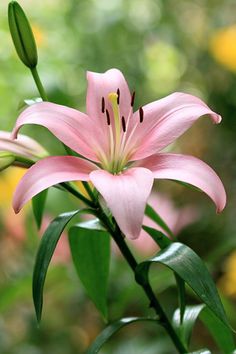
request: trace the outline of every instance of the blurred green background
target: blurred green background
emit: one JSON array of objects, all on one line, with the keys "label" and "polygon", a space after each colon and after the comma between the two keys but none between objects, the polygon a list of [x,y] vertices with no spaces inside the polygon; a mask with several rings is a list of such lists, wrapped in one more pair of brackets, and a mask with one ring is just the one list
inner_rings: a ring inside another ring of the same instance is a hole
[{"label": "blurred green background", "polygon": [[[202,194],[167,181],[158,182],[155,188],[172,199],[177,209],[190,204],[198,211],[198,220],[181,231],[178,238],[192,247],[207,262],[223,298],[231,323],[236,326],[235,308],[236,304],[236,228],[235,224],[236,184],[236,26],[235,18],[236,4],[234,0],[187,1],[183,0],[45,0],[38,2],[31,0],[18,1],[25,10],[32,25],[39,51],[39,73],[51,101],[84,110],[86,93],[86,70],[102,72],[112,67],[121,68],[128,81],[131,89],[136,91],[136,108],[175,91],[184,91],[201,97],[215,111],[222,115],[224,121],[218,126],[213,126],[209,119],[200,119],[171,149],[201,158],[215,169],[222,179],[228,195],[228,205],[222,215],[216,215],[213,204]],[[22,172],[15,168],[11,168],[0,174],[0,313],[0,354],[62,354],[83,353],[104,325],[94,306],[88,298],[76,276],[70,257],[67,242],[67,234],[63,235],[49,272],[45,290],[45,301],[42,325],[37,328],[31,296],[31,281],[33,264],[39,239],[30,208],[26,208],[20,215],[14,216],[11,207],[11,196]],[[0,130],[11,130],[24,99],[39,96],[30,73],[18,59],[12,44],[7,23],[7,0],[2,0],[0,7]],[[142,293],[133,283],[132,275],[125,263],[117,254],[113,252],[111,264],[108,301],[111,321],[123,316],[144,315],[150,312]],[[129,326],[110,341],[100,353],[131,354],[175,353],[171,343],[161,330],[150,324]],[[155,288],[169,313],[178,305],[174,280],[169,272],[158,267],[153,274]],[[76,202],[60,191],[50,190],[46,211],[45,226],[57,214],[77,207]],[[64,153],[55,138],[41,127],[25,127],[22,131],[35,138],[53,153]],[[210,347],[214,353],[218,353],[210,337],[199,323],[192,342],[192,348]],[[189,303],[197,303],[196,299],[189,293]],[[143,260],[145,255],[137,254]]]}]

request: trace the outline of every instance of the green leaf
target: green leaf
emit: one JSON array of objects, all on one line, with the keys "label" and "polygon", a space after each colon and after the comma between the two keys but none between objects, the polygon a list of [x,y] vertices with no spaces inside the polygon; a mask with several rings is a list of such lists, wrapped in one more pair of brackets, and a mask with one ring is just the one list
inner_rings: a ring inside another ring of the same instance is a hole
[{"label": "green leaf", "polygon": [[142,227],[153,239],[158,245],[161,249],[163,249],[170,245],[172,242],[169,238],[160,231],[155,229],[148,226],[143,225]]},{"label": "green leaf", "polygon": [[102,331],[89,348],[86,353],[87,354],[94,354],[98,353],[102,346],[116,333],[122,328],[130,324],[137,322],[145,321],[149,321],[158,323],[158,319],[146,317],[131,317],[129,318],[124,318],[117,321],[116,321],[108,326]]},{"label": "green leaf", "polygon": [[[167,236],[158,230],[152,228],[144,225],[143,228],[153,239],[158,245],[161,249],[163,249],[170,245],[172,242]],[[186,303],[185,288],[185,283],[182,278],[178,276],[179,275],[175,273],[176,282],[178,290],[180,308],[181,310],[181,318],[183,318]]]},{"label": "green leaf", "polygon": [[165,222],[149,204],[146,205],[145,214],[158,225],[172,238],[176,238],[175,237],[173,233]]},{"label": "green leaf", "polygon": [[40,229],[42,221],[47,195],[48,190],[47,189],[41,192],[32,199],[32,207],[34,216],[38,229]]},{"label": "green leaf", "polygon": [[5,151],[0,151],[0,171],[1,171],[7,168],[12,165],[15,160],[15,156],[9,152]]},{"label": "green leaf", "polygon": [[[107,294],[110,258],[110,236],[106,231],[94,229],[94,224],[90,222],[86,222],[87,227],[85,228],[85,223],[81,226],[78,224],[69,230],[69,238],[72,257],[78,275],[89,296],[104,318],[107,319]],[[90,224],[90,229],[87,228]]]},{"label": "green leaf", "polygon": [[227,318],[222,304],[215,285],[207,268],[199,256],[191,249],[187,246],[183,244],[175,242],[166,248],[162,250],[153,258],[139,264],[136,269],[136,281],[142,284],[148,283],[148,271],[151,264],[156,263],[160,263],[168,267],[179,275],[193,290],[200,298],[212,311],[225,325],[229,326]]},{"label": "green leaf", "polygon": [[42,98],[40,97],[37,97],[33,98],[25,99],[24,102],[25,105],[29,106],[33,105],[37,103],[43,102]]},{"label": "green leaf", "polygon": [[183,322],[186,305],[186,300],[185,285],[185,281],[175,272],[174,274],[175,276],[178,292],[179,305],[180,309],[180,323],[182,323]]},{"label": "green leaf", "polygon": [[75,226],[86,229],[101,231],[106,231],[106,230],[100,222],[99,219],[93,219],[88,221],[82,222],[81,222],[75,225]]},{"label": "green leaf", "polygon": [[173,317],[173,323],[176,328],[180,331],[182,339],[188,344],[190,340],[193,328],[198,318],[202,321],[209,331],[221,350],[225,354],[231,354],[235,348],[233,337],[231,330],[216,317],[212,312],[204,303],[200,305],[188,306],[186,308],[182,325],[180,323],[180,313],[179,309],[176,310]]},{"label": "green leaf", "polygon": [[170,180],[180,185],[196,191],[203,193],[203,191],[199,188],[189,183],[184,182],[176,180],[172,180],[172,179]]},{"label": "green leaf", "polygon": [[76,215],[81,212],[85,212],[87,210],[85,209],[64,213],[60,215],[52,221],[42,237],[37,254],[33,274],[33,297],[35,309],[36,313],[37,321],[40,322],[41,318],[43,303],[43,290],[48,267],[52,257],[58,241],[63,231],[70,220]]},{"label": "green leaf", "polygon": [[187,354],[212,354],[212,352],[205,348],[204,349],[200,349],[200,350],[189,353]]}]

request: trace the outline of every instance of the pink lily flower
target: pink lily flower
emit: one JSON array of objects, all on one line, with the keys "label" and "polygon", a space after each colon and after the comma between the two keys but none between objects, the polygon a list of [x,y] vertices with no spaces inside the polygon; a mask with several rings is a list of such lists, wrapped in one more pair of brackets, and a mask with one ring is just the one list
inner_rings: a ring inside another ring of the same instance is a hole
[{"label": "pink lily flower", "polygon": [[222,211],[226,202],[226,195],[222,182],[213,170],[206,164],[195,157],[169,153],[159,153],[164,148],[170,144],[187,130],[200,116],[208,114],[216,124],[222,120],[219,115],[215,113],[203,102],[198,98],[188,94],[180,93],[175,93],[140,108],[137,112],[133,113],[134,96],[130,92],[126,81],[122,73],[116,69],[111,69],[103,74],[88,72],[87,114],[74,109],[48,102],[37,103],[24,110],[17,120],[13,133],[13,138],[17,137],[18,130],[25,124],[39,124],[50,130],[59,140],[84,157],[64,156],[52,156],[39,161],[29,169],[18,185],[14,196],[13,205],[16,214],[27,201],[44,189],[61,182],[78,180],[91,181],[104,199],[122,231],[128,237],[135,240],[140,234],[144,213],[145,205],[152,189],[154,178],[173,179],[189,183],[199,188],[207,194],[215,203],[218,211]]}]

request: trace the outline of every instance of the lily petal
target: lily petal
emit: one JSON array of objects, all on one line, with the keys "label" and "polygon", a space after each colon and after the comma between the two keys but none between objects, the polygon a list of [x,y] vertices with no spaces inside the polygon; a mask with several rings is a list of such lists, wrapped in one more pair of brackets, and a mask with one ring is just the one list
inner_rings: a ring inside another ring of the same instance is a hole
[{"label": "lily petal", "polygon": [[97,157],[94,151],[96,151],[96,146],[99,145],[99,136],[93,123],[87,115],[77,110],[64,106],[48,102],[40,102],[29,107],[21,113],[16,122],[13,132],[13,138],[16,138],[18,130],[25,124],[35,124],[43,126],[50,130],[54,135],[66,145],[78,153],[92,160],[98,162]]},{"label": "lily petal", "polygon": [[69,156],[54,156],[52,157],[48,157],[39,161],[32,166],[23,177],[19,183],[15,192],[13,199],[13,208],[16,214],[18,213],[25,203],[42,191],[52,186],[62,182],[79,180],[88,181],[89,179],[89,173],[94,170],[98,167],[96,165],[86,160],[77,157]]},{"label": "lily petal", "polygon": [[122,231],[128,238],[135,239],[139,236],[141,230],[144,214],[144,209],[152,187],[153,181],[153,175],[148,169],[142,168],[131,168],[118,175],[113,175],[106,171],[102,170],[93,171],[90,175],[91,181],[103,197]]},{"label": "lily petal", "polygon": [[[136,145],[136,152],[131,159],[136,160],[141,159],[149,156],[161,150],[170,144],[192,126],[193,123],[199,118],[204,115],[210,115],[214,123],[220,123],[221,119],[221,116],[212,111],[203,101],[196,97],[189,94],[176,92],[164,98],[146,105],[143,107],[144,117],[143,122],[137,125],[135,133],[136,142],[131,142]],[[134,112],[133,122],[139,121],[139,112]]]},{"label": "lily petal", "polygon": [[25,135],[20,134],[17,141],[13,141],[11,137],[11,132],[1,131],[0,132],[0,151],[5,151],[13,153],[13,154],[33,159],[47,156],[47,153],[45,149],[39,144],[36,141]]},{"label": "lily petal", "polygon": [[129,114],[132,109],[131,104],[131,96],[129,88],[127,83],[121,71],[117,69],[111,69],[103,73],[87,72],[88,87],[87,94],[87,113],[95,122],[95,124],[107,129],[106,117],[102,111],[102,98],[104,98],[105,107],[109,112],[111,116],[113,115],[110,102],[108,100],[108,94],[112,92],[116,93],[119,88],[120,94],[119,104],[120,112],[120,116],[127,118]]},{"label": "lily petal", "polygon": [[224,208],[226,203],[226,193],[223,185],[220,179],[213,169],[201,160],[194,157],[180,154],[163,153],[151,156],[143,160],[138,161],[136,165],[150,169],[153,173],[154,177],[158,179],[169,179],[181,181],[192,185],[200,189],[208,195],[214,202],[217,208],[217,212],[221,212]]}]

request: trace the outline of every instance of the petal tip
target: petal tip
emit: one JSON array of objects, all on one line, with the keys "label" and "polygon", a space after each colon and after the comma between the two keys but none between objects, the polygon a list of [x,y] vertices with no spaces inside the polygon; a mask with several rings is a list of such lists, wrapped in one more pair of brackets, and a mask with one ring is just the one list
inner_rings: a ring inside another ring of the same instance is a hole
[{"label": "petal tip", "polygon": [[213,116],[214,116],[213,121],[216,125],[217,124],[221,123],[222,119],[222,116],[216,113],[214,113]]},{"label": "petal tip", "polygon": [[18,214],[19,213],[21,209],[20,206],[17,205],[14,201],[13,199],[13,203],[12,206],[15,214]]}]

